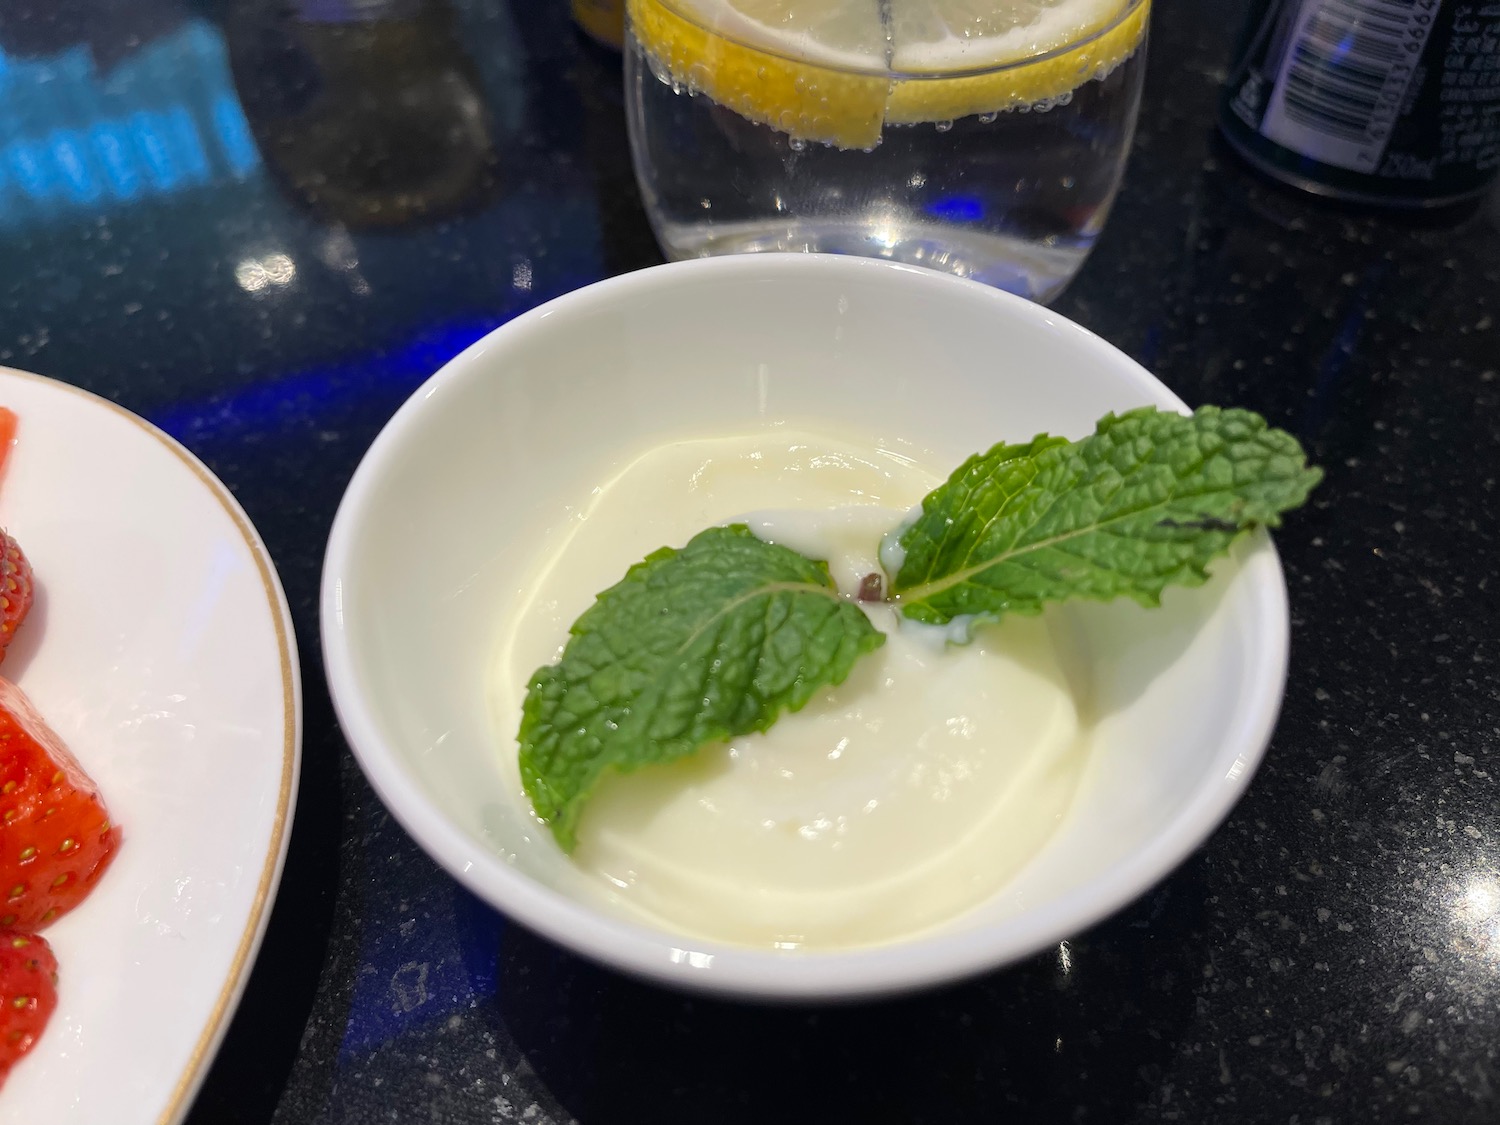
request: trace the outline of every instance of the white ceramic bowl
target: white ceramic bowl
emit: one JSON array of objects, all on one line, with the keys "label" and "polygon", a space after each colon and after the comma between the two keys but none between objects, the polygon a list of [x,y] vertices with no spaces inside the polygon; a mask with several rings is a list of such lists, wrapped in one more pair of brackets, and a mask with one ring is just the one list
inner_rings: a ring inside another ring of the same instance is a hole
[{"label": "white ceramic bowl", "polygon": [[351,747],[380,796],[414,838],[456,878],[510,917],[579,953],[629,972],[684,987],[762,998],[836,998],[896,991],[972,974],[1036,952],[1099,921],[1162,878],[1209,835],[1244,790],[1269,738],[1281,700],[1289,644],[1285,583],[1268,536],[1252,535],[1204,588],[1171,590],[1159,611],[1121,603],[1073,608],[1087,634],[1096,725],[1089,770],[1070,814],[1038,857],[992,900],[942,928],[897,944],[833,953],[777,953],[704,942],[613,916],[577,889],[577,872],[508,793],[500,756],[515,754],[514,733],[495,729],[487,676],[535,544],[515,533],[541,510],[563,511],[663,433],[728,432],[820,417],[877,439],[907,439],[956,467],[967,454],[1042,431],[1082,437],[1105,412],[1146,404],[1184,410],[1183,403],[1121,352],[1053,312],[973,282],[868,259],[752,254],[685,262],[623,276],[568,294],[506,324],[446,365],[397,412],[356,471],[334,523],[325,564],[321,607],[324,654],[332,696]]}]

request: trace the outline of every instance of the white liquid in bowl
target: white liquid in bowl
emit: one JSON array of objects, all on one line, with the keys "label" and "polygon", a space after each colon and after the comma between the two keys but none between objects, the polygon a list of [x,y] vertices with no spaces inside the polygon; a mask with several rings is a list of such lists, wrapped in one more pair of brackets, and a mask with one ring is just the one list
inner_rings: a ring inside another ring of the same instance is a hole
[{"label": "white liquid in bowl", "polygon": [[[1066,813],[1086,762],[1088,733],[1050,618],[1015,618],[981,631],[971,646],[945,645],[943,632],[905,622],[887,605],[864,608],[889,639],[883,648],[863,658],[843,685],[823,691],[799,713],[784,716],[768,731],[707,748],[682,762],[606,778],[584,808],[574,860],[616,908],[679,933],[762,947],[845,948],[890,942],[942,923],[991,897],[1042,847]],[[743,521],[764,538],[828,561],[840,588],[852,595],[864,575],[876,571],[880,537],[943,478],[904,455],[799,432],[672,442],[649,451],[596,491],[574,521],[549,540],[500,655],[495,691],[499,725],[517,800],[526,803],[514,762],[521,704],[531,672],[559,655],[572,622],[631,565],[662,545],[679,546],[709,525]]]}]

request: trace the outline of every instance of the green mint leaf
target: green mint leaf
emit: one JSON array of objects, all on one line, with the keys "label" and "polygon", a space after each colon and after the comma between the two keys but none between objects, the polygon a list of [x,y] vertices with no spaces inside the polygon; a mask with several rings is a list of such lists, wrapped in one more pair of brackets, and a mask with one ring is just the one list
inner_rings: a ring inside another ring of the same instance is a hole
[{"label": "green mint leaf", "polygon": [[858,607],[840,596],[825,564],[755,538],[744,525],[706,529],[681,549],[660,549],[635,566],[576,621],[559,662],[539,669],[530,681],[519,732],[521,777],[528,796],[565,851],[574,847],[579,813],[591,790],[608,771],[624,772],[681,758],[708,744],[768,728],[783,711],[801,709],[820,688],[843,682],[860,656],[881,646],[885,639]]},{"label": "green mint leaf", "polygon": [[1323,474],[1310,466],[1297,440],[1250,411],[1204,407],[1189,417],[1145,408],[1103,418],[1094,434],[1075,443],[1043,435],[1024,445],[1002,445],[970,459],[923,501],[921,516],[898,537],[905,554],[891,588],[905,617],[940,625],[967,614],[991,621],[1007,613],[1037,614],[1046,602],[1074,598],[1106,600],[1125,595],[1153,607],[1168,584],[1197,585],[1206,580],[1206,565],[1239,534],[1258,525],[1278,527],[1281,513],[1302,505]]}]

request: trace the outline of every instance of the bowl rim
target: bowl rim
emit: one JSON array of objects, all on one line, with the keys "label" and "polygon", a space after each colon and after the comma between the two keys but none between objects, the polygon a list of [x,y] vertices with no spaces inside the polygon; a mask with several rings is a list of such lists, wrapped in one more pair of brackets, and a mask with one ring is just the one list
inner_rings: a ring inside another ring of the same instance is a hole
[{"label": "bowl rim", "polygon": [[1005,921],[1003,930],[930,931],[896,943],[846,950],[778,952],[678,936],[615,916],[539,883],[510,865],[495,850],[450,822],[382,734],[359,689],[355,659],[343,621],[341,584],[353,561],[352,544],[375,487],[429,398],[483,370],[480,362],[531,333],[550,330],[545,321],[609,304],[619,295],[678,284],[781,277],[854,276],[878,272],[908,275],[904,283],[991,301],[1009,314],[1034,319],[1069,337],[1069,346],[1098,353],[1133,389],[1163,408],[1187,412],[1187,405],[1135,361],[1084,327],[1046,308],[973,281],[883,260],[826,255],[769,253],[705,258],[655,266],[594,283],[543,303],[503,324],[443,365],[396,410],[362,457],[337,508],[324,556],[319,612],[323,662],[335,713],[354,757],[377,795],[409,835],[456,880],[506,917],[596,963],[672,987],[745,999],[791,1001],[849,1000],[893,994],[963,979],[1022,960],[1096,925],[1152,888],[1208,839],[1245,791],[1265,753],[1279,715],[1289,665],[1290,623],[1286,583],[1274,545],[1263,530],[1241,566],[1257,627],[1246,653],[1245,689],[1217,756],[1234,763],[1227,776],[1207,775],[1147,843],[1083,886]]}]

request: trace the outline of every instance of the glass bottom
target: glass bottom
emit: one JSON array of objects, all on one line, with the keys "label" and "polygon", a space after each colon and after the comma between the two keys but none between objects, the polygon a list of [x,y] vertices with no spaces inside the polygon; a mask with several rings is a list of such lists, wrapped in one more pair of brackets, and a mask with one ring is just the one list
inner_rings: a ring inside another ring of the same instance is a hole
[{"label": "glass bottom", "polygon": [[950,225],[886,219],[827,219],[819,220],[674,223],[664,220],[657,223],[657,233],[665,253],[674,260],[734,253],[773,252],[827,253],[879,258],[962,276],[1043,303],[1053,300],[1077,272],[1093,245],[1092,237],[1044,244],[983,232],[957,230]]}]

